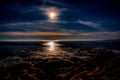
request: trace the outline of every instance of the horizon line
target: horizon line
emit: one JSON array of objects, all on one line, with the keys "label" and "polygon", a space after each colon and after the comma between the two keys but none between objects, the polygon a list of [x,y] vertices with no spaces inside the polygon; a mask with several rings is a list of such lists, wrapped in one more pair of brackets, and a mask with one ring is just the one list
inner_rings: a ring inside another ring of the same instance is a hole
[{"label": "horizon line", "polygon": [[36,41],[34,42],[44,41],[42,42],[49,41],[53,41],[57,42],[62,41],[95,41],[108,40],[117,40],[115,39],[55,39],[57,40],[53,39],[55,40],[50,39],[52,40],[48,39],[50,40],[46,39],[47,40],[39,39],[19,39],[11,40],[13,39],[9,39],[5,40],[0,40],[0,41],[4,42],[8,42],[6,41],[11,42],[30,42],[34,41],[32,42]]}]

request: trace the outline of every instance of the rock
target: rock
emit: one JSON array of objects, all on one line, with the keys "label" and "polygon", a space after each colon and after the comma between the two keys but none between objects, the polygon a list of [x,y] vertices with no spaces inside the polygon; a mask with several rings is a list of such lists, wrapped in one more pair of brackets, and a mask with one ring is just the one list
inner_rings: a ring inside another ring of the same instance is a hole
[{"label": "rock", "polygon": [[71,66],[73,63],[69,61],[63,60],[57,59],[59,60],[54,60],[46,62],[43,66],[43,70],[46,72],[48,72],[51,71],[49,72],[54,71],[60,68],[64,67]]}]

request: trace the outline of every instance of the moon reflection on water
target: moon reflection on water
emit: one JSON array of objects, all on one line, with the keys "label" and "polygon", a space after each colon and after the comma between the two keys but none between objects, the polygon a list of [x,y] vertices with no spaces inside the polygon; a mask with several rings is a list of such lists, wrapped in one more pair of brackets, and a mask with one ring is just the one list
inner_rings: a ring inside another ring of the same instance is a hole
[{"label": "moon reflection on water", "polygon": [[48,50],[50,51],[54,51],[55,49],[55,43],[53,41],[49,41],[51,42],[48,42],[48,46],[49,46]]},{"label": "moon reflection on water", "polygon": [[33,58],[65,58],[66,57],[67,58],[71,56],[71,55],[70,51],[66,50],[63,48],[62,49],[62,44],[59,44],[59,42],[53,41],[48,41],[43,43],[43,47],[41,49],[34,52],[33,51],[33,55],[30,56]]}]

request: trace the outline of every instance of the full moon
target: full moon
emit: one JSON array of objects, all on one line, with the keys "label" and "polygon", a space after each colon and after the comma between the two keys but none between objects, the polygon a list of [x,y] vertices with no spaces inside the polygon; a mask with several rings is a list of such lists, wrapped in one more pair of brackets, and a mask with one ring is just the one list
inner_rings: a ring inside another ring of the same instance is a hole
[{"label": "full moon", "polygon": [[57,13],[55,12],[49,12],[48,16],[49,16],[50,19],[56,19],[57,17]]},{"label": "full moon", "polygon": [[44,9],[45,13],[45,14],[48,18],[49,21],[56,21],[58,19],[58,15],[59,16],[61,11],[60,10],[60,9],[53,7],[49,7]]}]

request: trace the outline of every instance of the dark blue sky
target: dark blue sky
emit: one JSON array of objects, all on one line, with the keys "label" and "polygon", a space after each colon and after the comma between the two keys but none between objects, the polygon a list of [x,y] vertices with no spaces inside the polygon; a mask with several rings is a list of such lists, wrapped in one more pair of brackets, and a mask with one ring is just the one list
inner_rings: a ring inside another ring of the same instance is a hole
[{"label": "dark blue sky", "polygon": [[[52,40],[90,40],[109,39],[120,39],[120,6],[118,1],[116,0],[5,0],[1,0],[0,3],[0,40]],[[48,13],[52,11],[57,13],[57,15],[55,19],[50,19]]]}]

